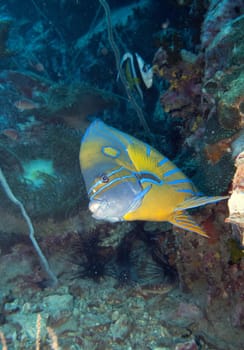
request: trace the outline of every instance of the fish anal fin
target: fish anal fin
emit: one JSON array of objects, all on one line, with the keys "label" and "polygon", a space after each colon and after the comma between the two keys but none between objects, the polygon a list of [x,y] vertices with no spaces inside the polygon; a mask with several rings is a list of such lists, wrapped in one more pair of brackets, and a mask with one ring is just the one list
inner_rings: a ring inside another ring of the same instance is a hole
[{"label": "fish anal fin", "polygon": [[174,213],[174,216],[168,221],[174,225],[186,230],[194,232],[199,234],[200,235],[208,238],[209,236],[204,231],[194,220],[190,215],[184,212],[179,211],[179,212]]}]

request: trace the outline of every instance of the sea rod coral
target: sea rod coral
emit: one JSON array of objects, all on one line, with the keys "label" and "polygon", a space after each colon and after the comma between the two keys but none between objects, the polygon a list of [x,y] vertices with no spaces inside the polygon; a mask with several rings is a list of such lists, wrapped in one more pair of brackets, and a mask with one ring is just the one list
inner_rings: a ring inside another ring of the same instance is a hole
[{"label": "sea rod coral", "polygon": [[31,220],[26,211],[22,203],[16,198],[8,184],[8,183],[1,169],[0,170],[0,182],[4,190],[11,201],[19,207],[24,218],[28,226],[29,230],[29,236],[36,251],[38,255],[43,268],[49,277],[49,278],[52,283],[52,285],[56,285],[57,283],[57,279],[50,268],[48,262],[35,238],[34,232],[34,228],[32,224]]},{"label": "sea rod coral", "polygon": [[151,138],[150,134],[150,130],[144,116],[142,111],[136,100],[131,92],[123,72],[120,66],[121,59],[119,49],[115,41],[112,27],[111,18],[110,8],[106,0],[99,0],[100,3],[103,7],[105,12],[107,24],[108,38],[111,47],[114,53],[116,63],[116,67],[119,73],[119,75],[126,91],[128,98],[137,114],[138,117],[145,131],[149,137],[150,138]]}]

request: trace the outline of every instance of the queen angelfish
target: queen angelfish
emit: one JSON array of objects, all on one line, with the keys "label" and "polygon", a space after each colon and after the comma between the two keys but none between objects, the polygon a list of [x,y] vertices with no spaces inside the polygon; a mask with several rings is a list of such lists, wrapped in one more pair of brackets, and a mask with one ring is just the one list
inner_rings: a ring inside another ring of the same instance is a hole
[{"label": "queen angelfish", "polygon": [[201,196],[194,185],[171,161],[149,145],[140,141],[133,137],[106,125],[101,120],[95,120],[89,127],[83,137],[80,150],[80,163],[89,199],[89,208],[94,218],[109,221],[109,222],[143,220],[148,221],[166,221],[184,229],[195,232],[204,236],[208,236],[186,211],[188,209],[219,201],[228,198],[224,196],[217,196],[211,197]]}]

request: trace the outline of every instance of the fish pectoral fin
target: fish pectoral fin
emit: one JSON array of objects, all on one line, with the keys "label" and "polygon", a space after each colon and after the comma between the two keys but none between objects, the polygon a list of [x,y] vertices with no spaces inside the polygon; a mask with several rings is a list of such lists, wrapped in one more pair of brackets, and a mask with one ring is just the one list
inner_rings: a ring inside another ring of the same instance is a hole
[{"label": "fish pectoral fin", "polygon": [[152,186],[150,185],[148,186],[141,192],[137,195],[135,197],[133,201],[128,209],[128,213],[129,213],[136,210],[141,204],[142,201],[144,197],[150,190]]},{"label": "fish pectoral fin", "polygon": [[208,238],[208,236],[204,231],[194,220],[190,215],[184,212],[179,212],[181,211],[177,212],[176,212],[173,217],[169,220],[172,224],[181,228],[197,233],[203,236]]},{"label": "fish pectoral fin", "polygon": [[201,196],[199,197],[195,196],[190,198],[185,200],[185,201],[175,208],[175,211],[180,211],[197,207],[208,204],[214,203],[229,198],[228,196],[215,196],[211,197],[205,196]]}]

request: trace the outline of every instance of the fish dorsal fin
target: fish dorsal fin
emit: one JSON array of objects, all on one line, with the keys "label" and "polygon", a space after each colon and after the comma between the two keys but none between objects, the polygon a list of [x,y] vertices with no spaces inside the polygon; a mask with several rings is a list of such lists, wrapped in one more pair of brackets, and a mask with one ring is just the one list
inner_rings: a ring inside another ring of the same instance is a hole
[{"label": "fish dorsal fin", "polygon": [[170,223],[183,229],[197,233],[201,235],[201,236],[208,237],[208,236],[204,231],[194,220],[190,215],[184,212],[180,211],[176,213],[175,213],[173,217],[170,219]]},{"label": "fish dorsal fin", "polygon": [[201,196],[199,197],[195,196],[190,198],[185,200],[185,201],[175,208],[175,211],[180,211],[197,207],[208,204],[217,202],[228,198],[228,196],[215,196],[211,197],[205,196]]},{"label": "fish dorsal fin", "polygon": [[138,173],[141,172],[145,171],[153,173],[159,176],[161,175],[157,163],[158,165],[158,158],[157,158],[152,155],[150,155],[151,149],[151,147],[142,143],[138,143],[134,142],[130,144],[129,144],[127,148],[128,155],[135,167]]}]

